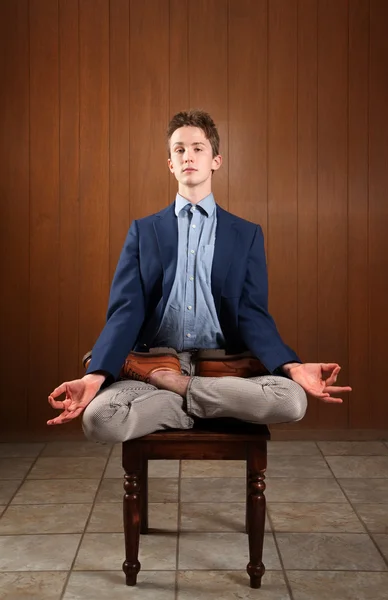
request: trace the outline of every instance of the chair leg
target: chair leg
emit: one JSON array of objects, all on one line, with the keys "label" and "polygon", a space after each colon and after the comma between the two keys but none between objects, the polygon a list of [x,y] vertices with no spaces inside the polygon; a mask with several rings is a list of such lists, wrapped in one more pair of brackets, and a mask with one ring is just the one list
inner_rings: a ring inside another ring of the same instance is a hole
[{"label": "chair leg", "polygon": [[140,534],[148,534],[148,460],[145,458],[142,465],[141,482],[142,487],[141,492],[141,519]]},{"label": "chair leg", "polygon": [[126,577],[126,585],[131,586],[136,585],[137,575],[141,567],[138,557],[140,532],[141,507],[142,467],[142,463],[140,459],[134,461],[132,456],[129,460],[127,455],[123,460],[123,465],[125,470],[124,481],[124,488],[125,492],[123,500],[124,533],[125,541],[125,560],[122,567]]},{"label": "chair leg", "polygon": [[262,560],[263,552],[265,521],[265,514],[266,502],[264,494],[266,486],[264,481],[265,463],[263,466],[263,458],[266,454],[266,442],[263,442],[264,446],[256,444],[249,452],[247,468],[248,468],[248,486],[247,507],[247,521],[249,541],[249,562],[247,566],[247,572],[250,578],[250,584],[251,588],[260,588],[261,584],[261,579],[265,572],[265,568]]}]

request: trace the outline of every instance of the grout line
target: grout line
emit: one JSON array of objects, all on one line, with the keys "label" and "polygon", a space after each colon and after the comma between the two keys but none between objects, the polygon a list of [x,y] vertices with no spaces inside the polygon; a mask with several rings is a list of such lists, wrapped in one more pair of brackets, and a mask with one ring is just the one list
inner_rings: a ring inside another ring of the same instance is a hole
[{"label": "grout line", "polygon": [[88,527],[90,522],[91,516],[94,510],[96,504],[96,500],[104,478],[104,475],[106,471],[114,449],[113,443],[111,449],[106,458],[105,466],[100,477],[100,481],[95,492],[94,499],[91,504],[89,515],[85,523],[83,531],[81,534],[79,542],[77,547],[75,553],[73,560],[68,571],[68,574],[65,580],[60,600],[63,600],[70,577],[73,571],[74,566],[79,553],[80,548],[82,544]]},{"label": "grout line", "polygon": [[[27,481],[27,477],[38,460],[41,456],[43,452],[47,445],[45,442],[35,458],[33,457],[14,457],[17,458],[32,458],[32,463],[13,494],[5,505],[4,511],[2,513],[2,517],[21,488],[23,484]],[[14,480],[7,480],[5,479],[0,481],[16,481]],[[12,458],[11,456],[7,458]],[[8,457],[3,457],[6,458]]]},{"label": "grout line", "polygon": [[[271,533],[273,537],[275,546],[278,554],[279,560],[281,567],[281,571],[283,575],[286,585],[290,600],[294,600],[292,589],[289,581],[286,569],[284,565],[283,558],[280,549],[273,521],[268,510],[266,512],[267,521],[268,520],[271,527]],[[265,532],[264,537],[265,537],[267,532]]]}]

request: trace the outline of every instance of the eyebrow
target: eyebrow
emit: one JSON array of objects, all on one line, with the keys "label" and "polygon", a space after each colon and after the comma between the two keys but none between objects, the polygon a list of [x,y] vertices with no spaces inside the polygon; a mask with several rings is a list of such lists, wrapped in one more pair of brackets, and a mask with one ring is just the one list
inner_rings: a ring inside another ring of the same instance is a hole
[{"label": "eyebrow", "polygon": [[[205,146],[206,145],[202,142],[195,142],[191,144],[192,146],[201,145]],[[173,144],[173,147],[181,145],[184,145],[184,142],[178,141]]]}]

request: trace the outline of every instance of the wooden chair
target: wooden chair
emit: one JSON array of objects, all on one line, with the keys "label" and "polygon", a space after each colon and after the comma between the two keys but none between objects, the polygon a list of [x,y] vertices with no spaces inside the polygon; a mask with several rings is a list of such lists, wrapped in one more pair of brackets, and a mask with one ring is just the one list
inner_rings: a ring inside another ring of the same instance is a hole
[{"label": "wooden chair", "polygon": [[246,518],[246,530],[249,540],[249,561],[247,568],[251,588],[259,588],[265,569],[262,559],[265,521],[265,473],[267,462],[267,440],[271,439],[267,426],[241,422],[234,419],[199,419],[192,430],[169,430],[157,432],[140,438],[124,442],[122,446],[122,462],[125,473],[124,478],[124,487],[125,491],[123,503],[125,543],[125,560],[123,564],[123,570],[126,576],[126,584],[130,586],[136,585],[137,575],[141,567],[138,558],[140,532],[145,535],[148,531],[148,459],[186,459],[245,460],[247,473]]}]

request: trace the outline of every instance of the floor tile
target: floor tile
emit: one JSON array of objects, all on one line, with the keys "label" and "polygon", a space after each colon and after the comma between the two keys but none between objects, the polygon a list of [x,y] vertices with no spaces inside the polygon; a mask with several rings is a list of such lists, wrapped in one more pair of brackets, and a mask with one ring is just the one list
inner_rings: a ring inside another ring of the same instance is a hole
[{"label": "floor tile", "polygon": [[364,533],[365,529],[350,505],[344,503],[340,504],[328,503],[269,503],[267,506],[270,517],[275,531],[284,532],[341,532]]},{"label": "floor tile", "polygon": [[[179,570],[244,570],[249,560],[248,555],[248,535],[241,533],[181,533],[179,540]],[[264,538],[263,562],[267,570],[277,570],[281,569],[280,563],[272,534],[267,533]]]},{"label": "floor tile", "polygon": [[4,480],[0,482],[0,504],[7,504],[11,499],[20,485],[22,480]]},{"label": "floor tile", "polygon": [[124,470],[122,466],[122,461],[121,456],[114,456],[112,455],[109,459],[104,475],[104,478],[110,478],[108,479],[119,478],[124,478]]},{"label": "floor tile", "polygon": [[125,577],[123,572],[115,571],[73,572],[70,577],[63,600],[175,600],[175,572],[151,571],[145,571],[141,570],[138,575],[136,587],[129,587],[125,585]]},{"label": "floor tile", "polygon": [[355,505],[358,514],[370,532],[383,533],[388,534],[388,504],[387,502],[383,504],[373,503],[361,503]]},{"label": "floor tile", "polygon": [[91,504],[58,504],[56,505],[17,505],[9,506],[0,519],[0,535],[58,533],[82,533],[91,509]]},{"label": "floor tile", "polygon": [[373,485],[371,485],[371,481],[367,479],[339,479],[338,482],[352,503],[386,503],[388,496],[388,479],[373,479]]},{"label": "floor tile", "polygon": [[293,600],[388,600],[388,573],[368,572],[351,572],[319,571],[315,572],[301,571],[288,571],[287,575],[293,594]]},{"label": "floor tile", "polygon": [[266,475],[268,478],[281,477],[314,478],[329,478],[331,473],[324,459],[320,456],[279,456],[269,455]]},{"label": "floor tile", "polygon": [[198,578],[198,571],[180,571],[178,577],[178,600],[283,600],[289,600],[287,589],[282,572],[270,571],[267,570],[262,579],[262,584],[260,590],[249,588],[249,577],[245,571],[206,571],[202,572]]},{"label": "floor tile", "polygon": [[[123,532],[123,520],[122,507],[116,503],[99,503],[95,505],[87,531],[90,532]],[[148,509],[149,515],[149,532],[158,531],[177,531],[178,527],[178,503],[149,503]]]},{"label": "floor tile", "polygon": [[5,536],[0,536],[0,571],[56,571],[69,570],[77,548],[80,538],[80,534],[69,534],[53,535],[27,535]]},{"label": "floor tile", "polygon": [[340,533],[336,534],[320,533],[278,533],[276,536],[285,569],[330,570],[351,570],[382,571],[386,570],[384,562],[367,534]]},{"label": "floor tile", "polygon": [[31,466],[35,460],[35,458],[0,458],[0,479],[7,480],[19,480],[25,477]]},{"label": "floor tile", "polygon": [[[150,460],[148,463],[148,476],[158,478],[173,478],[179,476],[179,460]],[[106,471],[104,475],[105,478],[120,478],[124,476],[124,471],[121,462],[121,456],[113,455],[113,453],[109,460]]]},{"label": "floor tile", "polygon": [[94,442],[82,441],[79,442],[75,441],[70,442],[62,441],[52,441],[47,443],[45,448],[41,455],[45,457],[76,457],[80,458],[87,457],[107,457],[111,450],[111,444],[93,443]]},{"label": "floor tile", "polygon": [[246,484],[245,479],[239,478],[207,478],[181,478],[181,502],[245,502],[246,494]]},{"label": "floor tile", "polygon": [[65,581],[67,576],[67,572],[22,572],[16,573],[0,573],[0,598],[3,600],[60,600]]},{"label": "floor tile", "polygon": [[347,501],[337,482],[333,477],[324,479],[292,478],[274,478],[266,480],[267,485],[265,493],[268,502],[305,502],[346,503]]},{"label": "floor tile", "polygon": [[37,459],[35,464],[28,476],[28,479],[64,479],[68,478],[73,479],[77,478],[90,479],[95,479],[100,478],[106,463],[106,459],[102,457],[85,457],[81,458],[73,457],[42,457]]},{"label": "floor tile", "polygon": [[56,479],[50,480],[26,480],[20,488],[11,504],[55,504],[70,503],[74,504],[91,503],[94,499],[99,484],[99,480],[85,479],[68,479],[64,480]]},{"label": "floor tile", "polygon": [[388,456],[330,456],[326,458],[336,478],[388,478]]},{"label": "floor tile", "polygon": [[245,461],[221,460],[182,460],[182,478],[186,478],[197,477],[201,478],[212,477],[220,477],[235,478],[239,477],[244,478],[246,477],[246,465]]},{"label": "floor tile", "polygon": [[315,442],[311,441],[270,441],[267,446],[268,455],[272,455],[279,456],[277,455],[290,456],[304,456],[313,455],[322,456]]},{"label": "floor tile", "polygon": [[[183,531],[202,532],[200,531],[211,532],[225,531],[234,532],[245,532],[245,503],[181,503],[181,517],[180,530]],[[270,530],[269,522],[266,518],[265,526],[266,530]]]},{"label": "floor tile", "polygon": [[[125,556],[124,543],[124,535],[117,533],[87,533],[84,537],[73,569],[82,571],[87,570],[113,570],[120,569]],[[165,534],[150,534],[140,536],[139,559],[143,570],[175,570],[176,564],[176,548],[177,538],[176,534]]]},{"label": "floor tile", "polygon": [[388,534],[374,534],[373,537],[378,546],[385,558],[388,563]]},{"label": "floor tile", "polygon": [[[178,502],[178,479],[160,478],[149,478],[148,483],[148,498],[149,502],[156,502],[160,503],[169,502]],[[97,497],[97,502],[122,502],[124,493],[123,484],[123,479],[103,479]]]},{"label": "floor tile", "polygon": [[383,442],[377,441],[323,441],[317,443],[325,456],[356,456],[379,455],[388,455],[388,449]]},{"label": "floor tile", "polygon": [[20,457],[29,457],[34,458],[38,456],[45,444],[43,443],[0,443],[0,457],[11,457],[15,458]]}]

